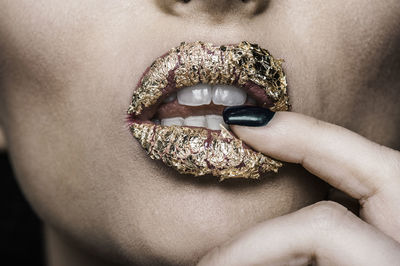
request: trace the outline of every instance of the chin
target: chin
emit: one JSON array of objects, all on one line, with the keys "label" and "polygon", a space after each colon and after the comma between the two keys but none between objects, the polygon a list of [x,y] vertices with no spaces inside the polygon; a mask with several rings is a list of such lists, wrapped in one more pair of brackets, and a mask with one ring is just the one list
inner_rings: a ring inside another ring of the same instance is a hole
[{"label": "chin", "polygon": [[240,232],[268,219],[286,214],[323,199],[327,192],[327,186],[316,178],[304,171],[301,167],[293,165],[284,166],[278,175],[263,177],[259,180],[237,180],[233,179],[219,182],[212,177],[206,177],[198,178],[181,175],[170,169],[161,173],[160,169],[154,169],[148,172],[147,181],[147,187],[142,190],[147,196],[140,195],[140,202],[131,194],[124,194],[125,201],[117,208],[112,209],[113,222],[108,229],[114,246],[118,254],[133,264],[158,265],[193,265],[210,250],[235,236]]}]

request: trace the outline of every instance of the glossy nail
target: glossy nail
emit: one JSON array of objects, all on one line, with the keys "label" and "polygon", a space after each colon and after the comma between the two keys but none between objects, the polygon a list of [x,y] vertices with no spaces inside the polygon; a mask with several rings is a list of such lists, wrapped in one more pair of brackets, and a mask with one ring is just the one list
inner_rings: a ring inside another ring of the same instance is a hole
[{"label": "glossy nail", "polygon": [[223,114],[223,118],[225,123],[229,125],[235,125],[248,126],[257,127],[266,125],[273,117],[275,113],[266,108],[259,107],[255,106],[231,106],[233,107],[228,107],[224,109]]}]

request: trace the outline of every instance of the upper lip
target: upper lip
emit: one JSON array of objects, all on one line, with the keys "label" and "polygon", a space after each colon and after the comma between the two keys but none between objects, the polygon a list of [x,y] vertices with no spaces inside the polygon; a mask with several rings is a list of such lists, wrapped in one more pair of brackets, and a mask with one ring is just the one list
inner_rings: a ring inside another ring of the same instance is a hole
[{"label": "upper lip", "polygon": [[155,60],[149,68],[145,71],[134,92],[128,111],[131,121],[149,121],[157,111],[158,107],[167,96],[176,91],[188,86],[192,86],[199,83],[218,84],[225,84],[237,86],[243,89],[256,100],[257,105],[269,108],[274,111],[289,109],[286,87],[286,79],[281,67],[281,61],[273,59],[267,51],[254,44],[243,42],[237,45],[224,45],[218,46],[208,43],[199,42],[187,43],[183,42],[177,47]]}]

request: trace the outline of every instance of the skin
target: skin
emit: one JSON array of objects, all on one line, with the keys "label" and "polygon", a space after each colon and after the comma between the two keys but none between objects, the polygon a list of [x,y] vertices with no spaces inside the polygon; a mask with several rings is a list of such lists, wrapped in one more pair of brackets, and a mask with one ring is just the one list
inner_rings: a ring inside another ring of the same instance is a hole
[{"label": "skin", "polygon": [[[397,202],[399,184],[393,177],[398,169],[397,156],[388,156],[386,161],[370,159],[367,165],[375,166],[373,174],[350,183],[322,174],[347,169],[340,162],[335,164],[317,163],[319,171],[307,172],[292,155],[310,150],[296,150],[297,145],[320,147],[325,153],[319,155],[341,156],[347,164],[360,166],[348,172],[357,175],[363,167],[357,164],[358,152],[368,148],[369,142],[361,142],[354,151],[351,145],[332,145],[333,141],[347,134],[340,130],[330,141],[318,141],[332,130],[314,132],[316,126],[328,127],[319,120],[342,126],[376,143],[397,150],[400,146],[400,110],[397,103],[400,98],[400,4],[398,0],[375,1],[323,1],[313,0],[251,1],[247,2],[198,0],[185,4],[170,0],[140,1],[125,0],[17,1],[0,0],[0,119],[18,181],[26,196],[45,224],[48,265],[179,264],[194,264],[211,249],[222,244],[241,232],[261,223],[261,228],[282,235],[279,247],[296,239],[299,247],[306,238],[287,233],[300,223],[306,223],[317,214],[310,212],[291,213],[326,198],[329,187],[320,178],[361,200],[371,191],[362,188],[380,188],[379,183],[386,183],[393,191],[377,198],[363,218],[375,227],[354,232],[358,238],[367,232],[365,239],[348,244],[354,247],[363,246],[379,235],[378,250],[391,246],[392,255],[398,250],[392,233],[398,228],[398,222],[385,226],[379,215],[399,211],[390,204],[386,210],[380,210],[381,203]],[[292,110],[307,116],[297,116],[286,125],[291,134],[283,134],[287,139],[267,139],[267,131],[242,133],[243,140],[262,135],[269,142],[252,145],[261,151],[289,161],[279,174],[253,182],[236,180],[219,183],[213,178],[196,178],[180,175],[159,162],[150,160],[130,134],[125,122],[125,115],[134,87],[144,70],[156,58],[181,42],[201,40],[221,44],[248,40],[268,49],[276,57],[285,59],[285,69],[290,87]],[[266,232],[257,242],[261,247],[257,254],[274,254],[279,258],[285,259],[296,251],[269,253],[264,243],[271,243]],[[319,220],[340,220],[341,211],[329,204],[316,213],[328,213]],[[204,259],[203,263],[213,263],[226,254],[248,255],[249,246],[241,252],[213,253]],[[289,227],[272,227],[267,221],[271,218],[288,220]],[[364,228],[364,222],[353,216],[347,224]],[[333,247],[331,253],[321,255],[329,258],[342,251]],[[305,260],[316,250],[304,248]],[[279,153],[270,150],[268,143],[276,143]],[[328,246],[333,242],[326,238],[318,241]],[[259,263],[277,262],[261,257]],[[239,237],[236,243],[243,247],[244,240]],[[344,230],[335,236],[347,235]],[[369,154],[380,154],[371,149]],[[307,117],[319,119],[309,121]]]},{"label": "skin", "polygon": [[[234,239],[215,249],[202,259],[199,265],[304,265],[315,262],[319,265],[397,265],[400,260],[400,198],[399,194],[400,152],[370,141],[351,131],[307,116],[295,113],[278,112],[268,126],[256,128],[233,126],[233,131],[255,149],[285,161],[295,163],[300,163],[305,169],[358,200],[361,206],[359,218],[341,205],[329,201],[317,203],[290,214],[266,221],[242,233]],[[295,128],[298,132],[308,132],[308,136],[293,133]],[[293,153],[286,152],[288,146],[293,148]],[[266,138],[274,141],[254,141]],[[312,138],[314,141],[305,141],[304,138]]]}]

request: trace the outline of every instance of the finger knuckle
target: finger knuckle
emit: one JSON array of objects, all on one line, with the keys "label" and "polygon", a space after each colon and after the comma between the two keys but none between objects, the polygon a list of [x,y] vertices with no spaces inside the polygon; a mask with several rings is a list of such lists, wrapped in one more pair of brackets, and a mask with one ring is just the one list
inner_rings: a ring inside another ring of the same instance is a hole
[{"label": "finger knuckle", "polygon": [[351,212],[341,205],[335,202],[331,201],[323,201],[313,205],[311,209],[310,208],[311,213],[310,217],[311,221],[311,225],[314,230],[320,233],[330,233],[335,230],[342,226],[348,219],[348,217]]}]

